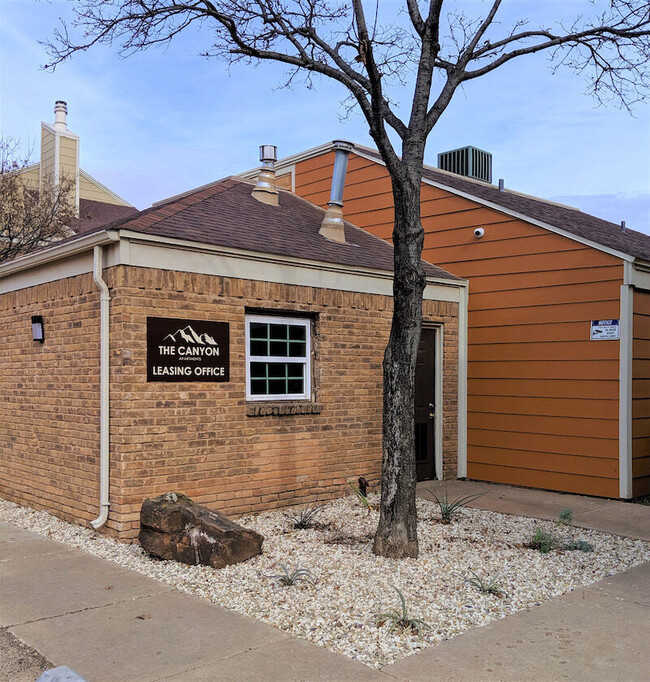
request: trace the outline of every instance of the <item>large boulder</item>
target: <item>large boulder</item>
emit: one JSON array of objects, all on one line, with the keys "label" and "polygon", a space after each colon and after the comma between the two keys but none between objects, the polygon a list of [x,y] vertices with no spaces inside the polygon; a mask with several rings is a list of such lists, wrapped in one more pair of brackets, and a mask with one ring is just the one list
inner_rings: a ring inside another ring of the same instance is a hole
[{"label": "large boulder", "polygon": [[221,514],[198,504],[185,495],[177,493],[167,493],[154,498],[147,498],[142,505],[140,516],[141,527],[139,535],[139,542],[143,549],[152,555],[162,559],[170,559],[192,565],[202,564],[218,568],[241,562],[261,553],[264,537],[258,533],[240,526]]}]

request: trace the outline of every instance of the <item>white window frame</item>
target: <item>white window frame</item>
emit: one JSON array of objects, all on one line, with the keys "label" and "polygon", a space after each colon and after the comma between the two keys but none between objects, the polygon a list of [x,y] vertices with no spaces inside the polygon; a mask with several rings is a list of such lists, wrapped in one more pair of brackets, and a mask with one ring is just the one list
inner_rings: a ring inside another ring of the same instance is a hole
[{"label": "white window frame", "polygon": [[[246,368],[246,401],[253,401],[311,400],[311,319],[302,317],[289,317],[274,315],[264,315],[253,314],[245,316],[245,346]],[[305,358],[277,356],[251,356],[250,351],[250,323],[277,324],[284,324],[305,327],[306,353]],[[251,389],[251,377],[250,366],[252,362],[283,363],[302,363],[304,367],[304,392],[297,394],[277,394],[253,395]]]}]

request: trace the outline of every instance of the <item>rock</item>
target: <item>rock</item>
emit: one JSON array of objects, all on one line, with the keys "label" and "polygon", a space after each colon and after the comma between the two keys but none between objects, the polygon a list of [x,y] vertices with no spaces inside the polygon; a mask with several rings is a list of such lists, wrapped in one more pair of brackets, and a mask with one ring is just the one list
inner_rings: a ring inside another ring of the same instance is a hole
[{"label": "rock", "polygon": [[147,498],[141,506],[139,543],[146,552],[161,559],[169,559],[192,565],[202,564],[218,568],[248,560],[262,551],[263,536],[256,532],[245,528],[235,523],[222,514],[198,504],[185,495],[177,493],[167,493],[154,498]]}]

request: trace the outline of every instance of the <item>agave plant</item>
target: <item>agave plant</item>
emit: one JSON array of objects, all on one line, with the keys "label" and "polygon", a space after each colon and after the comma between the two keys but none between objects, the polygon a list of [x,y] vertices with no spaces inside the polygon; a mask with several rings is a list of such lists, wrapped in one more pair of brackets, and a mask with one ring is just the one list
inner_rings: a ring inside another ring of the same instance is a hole
[{"label": "agave plant", "polygon": [[482,593],[491,594],[496,596],[500,596],[504,594],[503,590],[502,590],[498,581],[498,577],[482,579],[477,573],[470,569],[470,573],[474,576],[466,579],[465,582],[478,588]]},{"label": "agave plant", "polygon": [[568,551],[572,551],[593,552],[595,547],[590,543],[584,540],[579,539],[577,540],[573,540],[569,542],[564,545],[564,550]]},{"label": "agave plant", "polygon": [[573,514],[571,508],[565,508],[560,511],[557,522],[555,522],[559,525],[571,525],[573,521]]},{"label": "agave plant", "polygon": [[362,492],[360,488],[354,485],[352,482],[348,481],[348,485],[352,490],[357,498],[360,504],[366,508],[370,512],[373,508],[371,504],[366,495]]},{"label": "agave plant", "polygon": [[403,630],[415,630],[420,638],[423,636],[425,630],[430,629],[430,625],[420,618],[414,617],[409,613],[403,593],[397,587],[392,586],[398,594],[400,601],[400,608],[395,608],[391,609],[385,613],[379,614],[376,619],[377,625],[380,625],[387,621],[391,623],[388,634],[392,633],[395,629],[400,628]]},{"label": "agave plant", "polygon": [[445,489],[444,498],[440,499],[434,492],[428,492],[435,500],[439,507],[441,518],[441,523],[448,524],[453,520],[454,516],[458,513],[461,508],[466,506],[470,503],[486,494],[486,491],[478,493],[460,496],[449,502],[447,489],[446,491]]},{"label": "agave plant", "polygon": [[307,583],[311,585],[315,585],[316,581],[315,577],[309,569],[298,567],[291,571],[283,564],[278,562],[278,565],[283,573],[268,575],[268,578],[277,580],[282,586],[294,586],[300,583]]},{"label": "agave plant", "polygon": [[312,528],[315,524],[316,517],[321,511],[325,505],[321,505],[314,507],[306,507],[300,510],[290,510],[285,513],[285,517],[291,522],[293,529],[305,529]]}]

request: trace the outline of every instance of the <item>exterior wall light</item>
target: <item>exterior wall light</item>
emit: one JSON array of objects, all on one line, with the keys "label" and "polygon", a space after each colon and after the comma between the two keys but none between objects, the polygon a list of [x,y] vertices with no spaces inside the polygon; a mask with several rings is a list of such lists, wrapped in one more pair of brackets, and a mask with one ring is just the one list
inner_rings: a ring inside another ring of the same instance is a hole
[{"label": "exterior wall light", "polygon": [[31,316],[31,321],[32,337],[33,341],[44,342],[44,334],[43,317],[39,315]]}]

